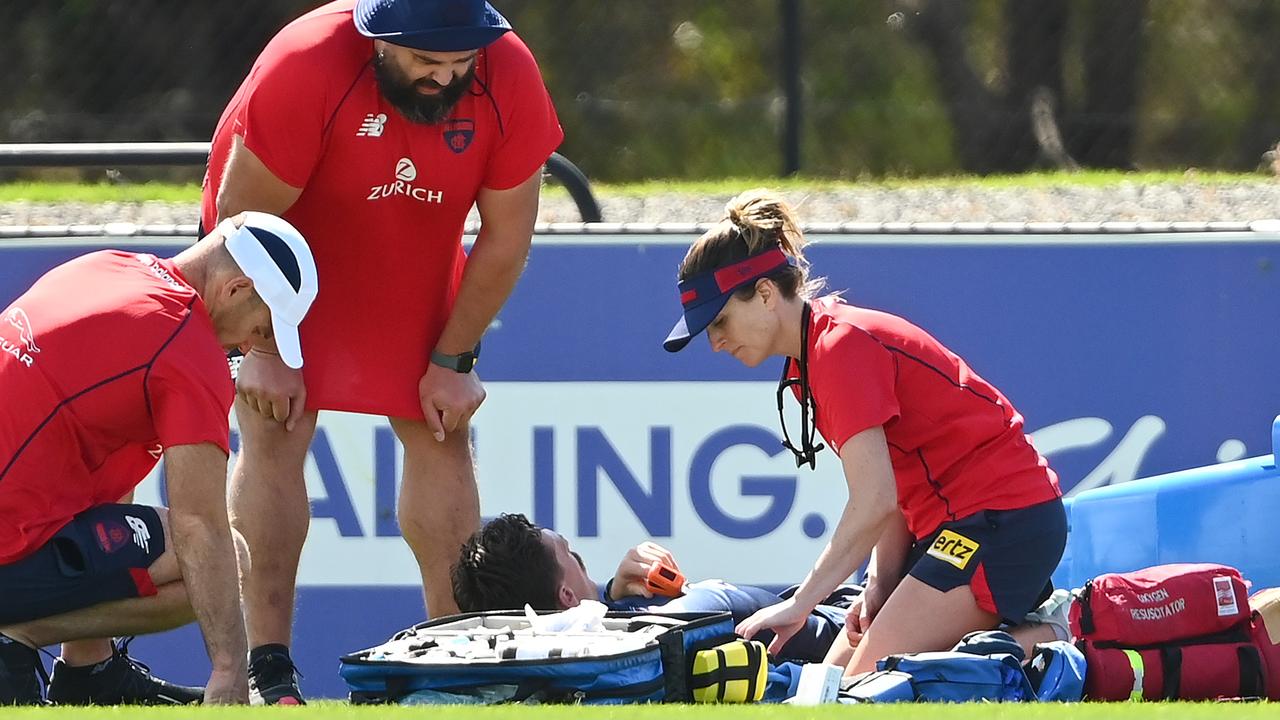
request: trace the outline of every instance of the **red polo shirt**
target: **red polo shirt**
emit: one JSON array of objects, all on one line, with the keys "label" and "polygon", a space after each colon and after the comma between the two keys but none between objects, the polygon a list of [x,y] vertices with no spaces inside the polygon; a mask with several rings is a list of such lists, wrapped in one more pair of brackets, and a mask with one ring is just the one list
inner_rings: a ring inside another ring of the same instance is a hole
[{"label": "red polo shirt", "polygon": [[118,501],[143,481],[167,447],[208,442],[228,451],[228,415],[234,392],[225,356],[202,300],[170,261],[143,254],[106,251],[88,254],[51,270],[0,315],[0,499],[0,564],[14,562],[39,548],[77,514],[89,508]]},{"label": "red polo shirt", "polygon": [[[912,534],[919,540],[933,532],[940,524],[986,509],[1001,510],[1027,507],[1062,496],[1054,473],[1023,431],[1023,418],[1002,393],[971,370],[965,362],[922,329],[895,315],[849,305],[831,297],[813,301],[808,352],[810,387],[817,408],[816,423],[818,430],[837,453],[849,438],[874,426],[883,426],[894,471],[900,505]],[[789,364],[788,375],[797,376],[795,360]]]},{"label": "red polo shirt", "polygon": [[308,407],[423,418],[417,387],[451,309],[466,258],[460,242],[466,218],[481,188],[511,189],[536,172],[564,137],[534,58],[520,39],[510,31],[478,53],[474,84],[446,120],[434,126],[406,121],[380,94],[371,64],[374,41],[359,34],[352,21],[353,0],[337,0],[292,21],[271,40],[228,105],[216,129],[204,189],[202,219],[206,231],[215,225],[216,197],[235,135],[281,180],[303,192],[284,216],[307,238],[315,258],[321,291],[300,329]]}]

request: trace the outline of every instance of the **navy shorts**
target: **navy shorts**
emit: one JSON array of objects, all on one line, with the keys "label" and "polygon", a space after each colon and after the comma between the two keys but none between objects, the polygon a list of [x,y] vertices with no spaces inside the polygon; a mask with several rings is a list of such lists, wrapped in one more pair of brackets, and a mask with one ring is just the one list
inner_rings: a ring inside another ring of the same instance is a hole
[{"label": "navy shorts", "polygon": [[61,614],[117,600],[154,595],[157,591],[148,569],[165,551],[165,538],[158,512],[148,505],[112,504],[92,508],[78,515],[35,552],[17,561],[0,567],[0,626],[20,623]]},{"label": "navy shorts", "polygon": [[1011,510],[985,510],[941,526],[932,534],[914,544],[908,560],[909,575],[942,592],[969,585],[980,608],[1012,624],[1021,623],[1025,615],[1044,601],[1054,589],[1050,577],[1059,563],[1066,544],[1067,528],[1065,510],[1060,498],[1029,507]]}]

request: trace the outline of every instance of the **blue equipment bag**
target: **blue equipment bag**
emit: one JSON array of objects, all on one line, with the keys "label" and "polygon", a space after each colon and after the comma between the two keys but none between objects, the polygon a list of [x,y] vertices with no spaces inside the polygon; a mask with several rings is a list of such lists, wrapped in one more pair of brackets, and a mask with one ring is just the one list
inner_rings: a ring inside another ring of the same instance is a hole
[{"label": "blue equipment bag", "polygon": [[492,638],[487,641],[494,652],[487,658],[439,660],[440,649],[468,643],[469,633],[500,633],[508,628],[516,634],[529,628],[528,618],[515,611],[460,614],[422,623],[396,634],[387,643],[341,657],[340,674],[348,684],[352,703],[422,703],[567,702],[590,704],[617,704],[666,701],[685,702],[692,701],[690,665],[695,653],[734,638],[732,616],[727,613],[696,613],[661,615],[632,612],[608,612],[603,620],[606,630],[637,634],[637,647],[619,652],[578,656],[583,648],[554,647],[556,635],[541,636],[518,652],[504,652]]},{"label": "blue equipment bag", "polygon": [[846,702],[926,702],[1019,701],[1036,700],[1036,695],[1022,667],[1023,651],[1011,637],[1000,631],[970,633],[953,651],[892,655],[877,661],[877,670],[841,686],[840,699]]},{"label": "blue equipment bag", "polygon": [[1083,653],[1068,641],[1054,641],[1036,645],[1034,654],[1026,669],[1029,680],[1036,691],[1036,697],[1041,701],[1077,702],[1082,699],[1084,690],[1086,663]]},{"label": "blue equipment bag", "polygon": [[914,701],[919,702],[1018,701],[1034,700],[1035,696],[1017,659],[1008,654],[983,656],[960,652],[933,652],[889,656],[877,662],[877,671],[869,673],[841,690],[841,697],[857,701],[880,702]]}]

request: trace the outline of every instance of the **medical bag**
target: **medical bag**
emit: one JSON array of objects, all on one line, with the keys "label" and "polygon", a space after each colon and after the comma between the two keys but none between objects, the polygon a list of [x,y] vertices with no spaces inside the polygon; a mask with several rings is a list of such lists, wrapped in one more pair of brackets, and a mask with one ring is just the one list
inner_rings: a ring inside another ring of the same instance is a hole
[{"label": "medical bag", "polygon": [[530,615],[508,611],[456,615],[425,622],[400,632],[384,643],[340,658],[340,673],[349,686],[352,703],[475,703],[514,702],[606,704],[692,700],[690,664],[696,653],[734,639],[732,616],[727,613],[694,613],[659,615],[631,612],[607,612],[599,627],[587,632],[539,631]]},{"label": "medical bag", "polygon": [[1266,695],[1266,670],[1261,653],[1251,637],[1247,584],[1235,568],[1212,564],[1168,564],[1126,573],[1105,574],[1087,582],[1070,610],[1070,624],[1087,664],[1085,697],[1095,700],[1198,700],[1261,697]]},{"label": "medical bag", "polygon": [[753,640],[734,640],[714,647],[696,652],[693,658],[691,686],[693,702],[720,703],[749,703],[762,701],[767,686],[769,665],[767,651],[763,643]]},{"label": "medical bag", "polygon": [[1023,668],[1024,651],[1012,637],[1000,630],[969,633],[952,651],[891,655],[877,661],[875,671],[842,682],[839,699],[847,703],[1012,701],[1016,702],[1037,700],[1037,696]]},{"label": "medical bag", "polygon": [[1081,646],[1087,665],[1085,696],[1093,700],[1200,700],[1266,697],[1265,669],[1258,649],[1244,633],[1235,638],[1214,642],[1188,643],[1167,643],[1140,649],[1098,646],[1086,641]]},{"label": "medical bag", "polygon": [[1086,582],[1070,611],[1070,622],[1073,635],[1100,644],[1112,643],[1128,647],[1137,647],[1213,635],[1241,628],[1248,623],[1250,617],[1246,584],[1238,570],[1227,566],[1210,564],[1167,564],[1126,573],[1104,574]]}]

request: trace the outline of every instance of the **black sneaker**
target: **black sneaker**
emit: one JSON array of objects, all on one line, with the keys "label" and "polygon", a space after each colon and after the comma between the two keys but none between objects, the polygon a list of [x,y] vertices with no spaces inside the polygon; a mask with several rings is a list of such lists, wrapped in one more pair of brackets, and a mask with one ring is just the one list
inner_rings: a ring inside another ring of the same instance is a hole
[{"label": "black sneaker", "polygon": [[286,647],[282,645],[256,647],[251,656],[248,672],[248,681],[250,693],[250,704],[255,705],[306,705],[298,683],[298,678],[301,674],[293,662]]},{"label": "black sneaker", "polygon": [[0,705],[46,705],[44,695],[47,679],[44,668],[37,651],[0,633]]},{"label": "black sneaker", "polygon": [[187,705],[203,701],[204,688],[177,685],[152,676],[148,666],[130,657],[127,650],[131,637],[123,640],[114,648],[112,657],[95,665],[77,667],[68,665],[60,660],[55,661],[49,685],[48,698],[51,703],[62,705]]}]

